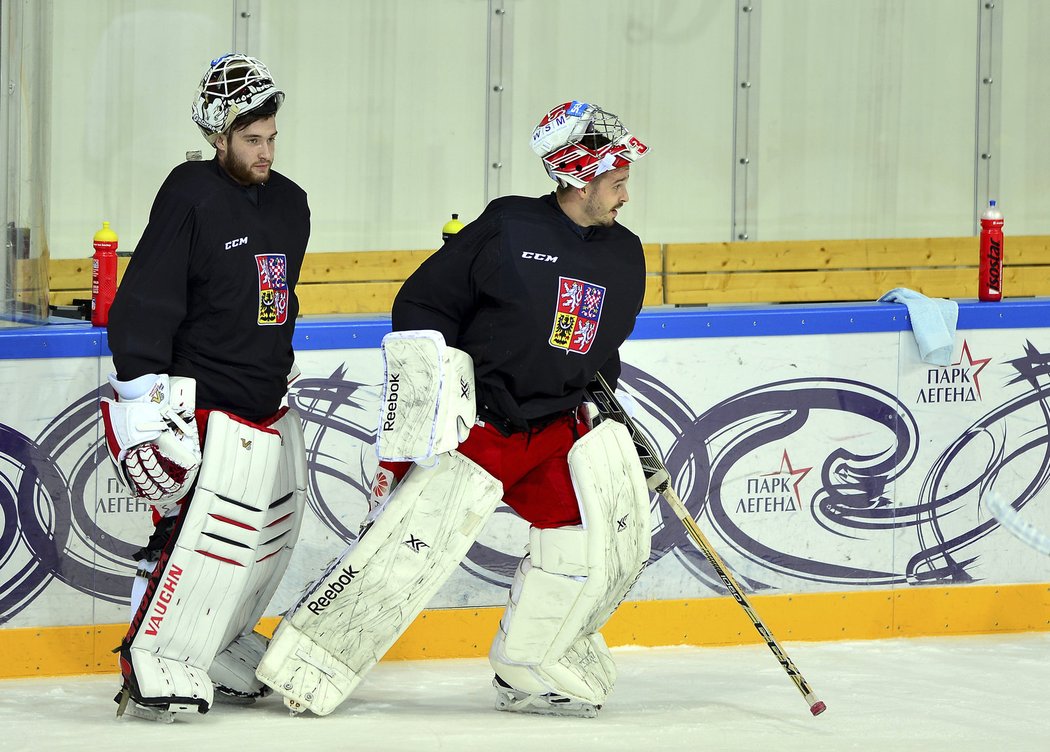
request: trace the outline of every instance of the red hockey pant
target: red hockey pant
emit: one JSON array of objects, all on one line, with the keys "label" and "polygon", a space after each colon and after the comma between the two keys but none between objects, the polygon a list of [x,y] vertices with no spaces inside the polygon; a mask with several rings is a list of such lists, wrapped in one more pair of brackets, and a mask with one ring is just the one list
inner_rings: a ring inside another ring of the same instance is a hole
[{"label": "red hockey pant", "polygon": [[[557,528],[581,523],[580,511],[569,473],[567,455],[576,439],[588,430],[572,413],[539,430],[504,436],[490,424],[480,424],[473,427],[469,436],[457,450],[502,482],[504,489],[503,501],[524,519],[536,528]],[[406,474],[412,463],[384,462],[380,464],[394,473],[398,481]]]}]

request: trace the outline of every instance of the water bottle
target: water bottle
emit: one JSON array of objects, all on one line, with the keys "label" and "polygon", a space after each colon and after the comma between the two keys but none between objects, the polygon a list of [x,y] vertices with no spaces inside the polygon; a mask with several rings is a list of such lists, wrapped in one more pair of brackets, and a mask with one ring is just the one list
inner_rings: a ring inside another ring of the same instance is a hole
[{"label": "water bottle", "polygon": [[116,292],[118,264],[117,256],[118,236],[110,227],[109,221],[105,221],[99,231],[95,233],[93,241],[94,251],[92,258],[92,282],[91,321],[94,326],[105,327],[108,323],[109,312]]},{"label": "water bottle", "polygon": [[978,297],[980,301],[997,302],[1002,299],[1003,267],[1003,255],[1004,239],[1002,230],[1004,222],[1003,213],[998,209],[996,200],[990,200],[988,207],[981,215]]},{"label": "water bottle", "polygon": [[465,225],[458,218],[458,213],[453,213],[450,220],[446,222],[442,229],[442,241],[445,242],[453,235],[459,232]]}]

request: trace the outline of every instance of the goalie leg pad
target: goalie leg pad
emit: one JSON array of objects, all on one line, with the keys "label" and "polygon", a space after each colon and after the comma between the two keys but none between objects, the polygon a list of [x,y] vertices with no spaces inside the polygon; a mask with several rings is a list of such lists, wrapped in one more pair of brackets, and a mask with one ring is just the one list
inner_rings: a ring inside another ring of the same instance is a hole
[{"label": "goalie leg pad", "polygon": [[441,455],[435,467],[412,466],[358,540],[315,581],[281,623],[257,671],[258,677],[285,697],[286,705],[296,713],[309,709],[317,715],[328,715],[344,700],[401,635],[462,560],[502,496],[502,484],[476,464],[455,452]]},{"label": "goalie leg pad", "polygon": [[[273,527],[266,527],[282,497],[273,497],[282,453],[282,437],[278,431],[239,421],[224,413],[210,413],[204,457],[196,491],[181,513],[173,544],[162,552],[139,609],[120,649],[122,670],[133,701],[146,706],[194,707],[206,713],[213,700],[212,684],[207,672],[216,654],[230,642],[231,621],[247,612],[245,597],[261,552],[276,546]],[[291,531],[282,530],[282,539]]]},{"label": "goalie leg pad", "polygon": [[278,586],[287,567],[299,535],[306,499],[307,471],[301,419],[296,411],[290,409],[269,426],[280,433],[282,440],[282,453],[273,492],[274,501],[270,504],[263,522],[263,532],[250,578],[227,630],[227,646],[217,654],[208,672],[216,692],[216,698],[232,703],[248,704],[271,693],[270,688],[257,679],[255,671],[268,645],[268,639],[253,631]]},{"label": "goalie leg pad", "polygon": [[467,353],[446,345],[440,332],[429,330],[391,332],[382,339],[382,350],[385,366],[385,378],[375,450],[380,459],[398,461],[419,461],[456,448],[468,435],[476,420],[473,361]]},{"label": "goalie leg pad", "polygon": [[297,541],[304,514],[308,481],[305,450],[301,419],[296,411],[288,410],[269,427],[280,434],[282,443],[280,460],[271,493],[272,499],[263,516],[261,532],[249,578],[232,618],[224,640],[224,645],[240,636],[250,635],[277,588],[287,567]]},{"label": "goalie leg pad", "polygon": [[650,554],[650,519],[649,496],[642,469],[626,428],[609,420],[580,439],[569,452],[570,470],[584,525],[530,531],[530,552],[516,574],[506,612],[490,653],[490,661],[498,676],[518,690],[541,695],[550,693],[597,705],[602,704],[615,682],[616,672],[611,655],[597,630],[606,623],[640,574]]}]

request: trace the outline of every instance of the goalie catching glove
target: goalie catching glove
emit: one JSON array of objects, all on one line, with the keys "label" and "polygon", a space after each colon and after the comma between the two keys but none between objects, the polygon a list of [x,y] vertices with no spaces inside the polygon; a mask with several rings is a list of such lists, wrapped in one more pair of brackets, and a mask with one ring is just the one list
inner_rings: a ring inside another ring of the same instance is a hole
[{"label": "goalie catching glove", "polygon": [[103,398],[100,405],[105,426],[107,449],[120,479],[136,497],[155,502],[171,501],[182,497],[193,484],[201,461],[201,451],[197,425],[194,417],[195,397],[195,382],[192,378],[170,377],[166,374],[148,374],[129,381],[119,381],[111,374],[109,380],[117,399]]}]

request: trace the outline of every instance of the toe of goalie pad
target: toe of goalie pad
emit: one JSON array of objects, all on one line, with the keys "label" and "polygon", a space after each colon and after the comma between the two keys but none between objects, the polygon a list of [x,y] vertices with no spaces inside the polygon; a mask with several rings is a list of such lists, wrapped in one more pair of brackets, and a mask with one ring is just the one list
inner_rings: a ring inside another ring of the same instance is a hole
[{"label": "toe of goalie pad", "polygon": [[528,665],[513,663],[500,658],[498,644],[490,655],[490,662],[498,675],[520,692],[536,696],[551,694],[600,707],[611,692],[617,677],[615,664],[600,632],[578,638],[560,659],[549,664],[537,665]]},{"label": "toe of goalie pad", "polygon": [[294,713],[301,713],[308,709],[319,716],[329,715],[356,688],[361,678],[341,660],[286,620],[281,623],[256,671],[259,680],[283,695],[286,706]]},{"label": "toe of goalie pad", "polygon": [[142,706],[175,712],[195,709],[200,713],[207,713],[214,699],[212,683],[206,671],[186,663],[134,648],[121,651],[121,663],[130,700]]},{"label": "toe of goalie pad", "polygon": [[497,694],[495,708],[500,711],[559,716],[595,718],[602,706],[551,692],[539,693],[532,693],[517,689],[511,686],[497,674],[492,682]]}]

